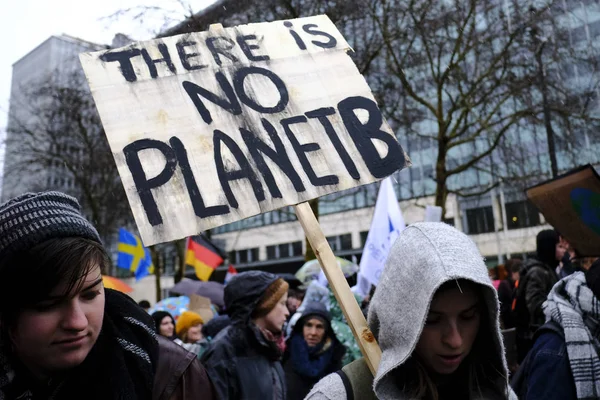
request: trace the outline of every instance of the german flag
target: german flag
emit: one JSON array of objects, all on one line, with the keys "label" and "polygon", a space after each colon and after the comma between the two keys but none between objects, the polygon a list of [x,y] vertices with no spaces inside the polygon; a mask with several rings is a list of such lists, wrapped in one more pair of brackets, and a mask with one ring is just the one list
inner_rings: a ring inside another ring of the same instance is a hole
[{"label": "german flag", "polygon": [[223,262],[223,258],[218,254],[218,250],[206,240],[199,236],[192,238],[188,238],[185,264],[191,266],[195,269],[196,276],[203,281],[208,281],[215,268]]}]

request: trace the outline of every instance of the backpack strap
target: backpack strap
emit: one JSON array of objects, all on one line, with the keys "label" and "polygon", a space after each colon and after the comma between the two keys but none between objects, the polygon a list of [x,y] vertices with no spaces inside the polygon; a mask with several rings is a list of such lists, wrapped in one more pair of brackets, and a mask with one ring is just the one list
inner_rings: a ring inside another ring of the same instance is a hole
[{"label": "backpack strap", "polygon": [[346,396],[347,400],[354,400],[354,395],[352,385],[348,377],[344,371],[342,370],[335,371],[340,377],[341,378],[345,388]]},{"label": "backpack strap", "polygon": [[373,380],[374,378],[364,358],[360,358],[343,367],[341,371],[337,371],[344,384],[346,391],[348,400],[376,400],[377,398],[373,390]]}]

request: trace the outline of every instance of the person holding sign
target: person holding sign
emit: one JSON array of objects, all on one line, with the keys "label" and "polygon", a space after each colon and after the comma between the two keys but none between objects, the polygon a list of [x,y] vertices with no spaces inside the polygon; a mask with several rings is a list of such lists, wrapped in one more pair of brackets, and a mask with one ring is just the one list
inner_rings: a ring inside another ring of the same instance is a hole
[{"label": "person holding sign", "polygon": [[225,288],[224,297],[225,305],[232,323],[211,342],[201,359],[221,399],[261,399],[286,400],[285,375],[280,362],[285,348],[282,330],[289,314],[286,305],[287,299],[288,283],[272,274],[260,271],[250,271],[235,275]]},{"label": "person holding sign", "polygon": [[483,259],[474,243],[464,234],[446,224],[425,222],[412,225],[404,230],[391,249],[385,268],[369,309],[368,322],[381,347],[382,357],[374,379],[363,359],[357,360],[336,373],[327,376],[315,386],[307,398],[311,400],[370,399],[499,399],[516,398],[508,386],[508,374],[501,334],[499,329],[498,300],[496,292],[489,279]]},{"label": "person holding sign", "polygon": [[111,263],[95,227],[82,216],[77,199],[59,192],[44,192],[19,196],[0,206],[0,399],[79,399],[182,400],[194,398],[214,399],[213,390],[206,372],[194,355],[156,333],[152,317],[126,295],[103,287],[101,272]]}]

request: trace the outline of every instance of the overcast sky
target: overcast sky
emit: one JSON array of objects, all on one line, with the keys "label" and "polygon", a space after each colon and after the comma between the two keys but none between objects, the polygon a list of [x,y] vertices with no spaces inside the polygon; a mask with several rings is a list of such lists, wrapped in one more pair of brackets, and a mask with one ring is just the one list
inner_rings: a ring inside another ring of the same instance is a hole
[{"label": "overcast sky", "polygon": [[[196,12],[213,3],[214,0],[98,0],[91,1],[71,0],[19,0],[10,2],[10,7],[6,6],[0,16],[0,134],[3,141],[7,121],[8,103],[10,92],[12,65],[14,63],[52,35],[66,34],[96,43],[109,44],[116,33],[123,33],[137,40],[151,39],[164,25],[164,16],[173,21],[180,20],[189,14],[189,8]],[[151,13],[142,21],[134,21],[133,12],[116,20],[105,18],[118,11],[143,5],[160,8],[164,10]],[[3,154],[3,145],[0,149],[0,161]]]}]

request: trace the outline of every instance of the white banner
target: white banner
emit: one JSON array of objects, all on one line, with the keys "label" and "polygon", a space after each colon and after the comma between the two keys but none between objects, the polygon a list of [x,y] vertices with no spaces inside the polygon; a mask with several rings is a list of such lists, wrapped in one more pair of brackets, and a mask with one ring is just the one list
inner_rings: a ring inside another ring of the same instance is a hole
[{"label": "white banner", "polygon": [[360,283],[360,276],[370,284],[377,285],[385,265],[390,248],[399,235],[405,228],[405,224],[392,183],[391,178],[387,177],[381,182],[372,222],[363,251],[360,265],[359,284],[361,293],[364,289],[365,282]]}]

